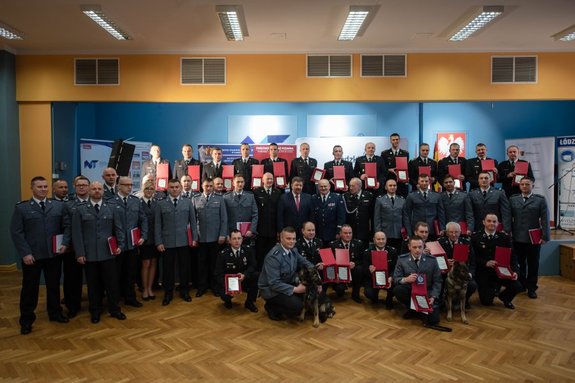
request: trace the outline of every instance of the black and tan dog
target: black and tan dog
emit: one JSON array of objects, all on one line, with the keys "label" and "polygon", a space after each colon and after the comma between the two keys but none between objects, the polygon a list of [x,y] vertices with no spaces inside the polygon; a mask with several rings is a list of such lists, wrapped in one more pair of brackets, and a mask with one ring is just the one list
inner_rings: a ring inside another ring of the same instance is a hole
[{"label": "black and tan dog", "polygon": [[300,318],[303,322],[306,312],[312,313],[314,319],[313,324],[314,327],[318,327],[320,323],[324,323],[328,318],[332,318],[335,314],[335,310],[330,299],[326,295],[318,293],[318,286],[322,286],[322,280],[318,271],[314,267],[306,268],[304,267],[299,270],[299,282],[303,284],[306,288],[303,301],[303,309]]},{"label": "black and tan dog", "polygon": [[468,284],[471,278],[467,264],[454,261],[453,265],[450,271],[448,272],[446,280],[446,292],[447,314],[447,320],[452,321],[452,309],[454,300],[458,299],[460,308],[462,322],[466,324],[468,323],[465,310],[465,303]]}]

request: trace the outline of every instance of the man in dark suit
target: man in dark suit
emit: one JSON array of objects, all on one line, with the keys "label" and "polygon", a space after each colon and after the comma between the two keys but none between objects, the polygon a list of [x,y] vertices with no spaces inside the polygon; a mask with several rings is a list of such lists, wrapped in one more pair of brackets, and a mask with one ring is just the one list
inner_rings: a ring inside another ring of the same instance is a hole
[{"label": "man in dark suit", "polygon": [[279,157],[279,149],[277,143],[269,143],[269,157],[262,160],[261,163],[264,167],[264,173],[270,173],[274,175],[274,179],[277,175],[274,172],[273,165],[277,162],[283,163],[284,169],[284,182],[287,182],[287,177],[289,176],[287,159],[286,161],[284,158]]},{"label": "man in dark suit", "polygon": [[438,220],[439,232],[435,229],[429,237],[433,240],[445,227],[445,216],[443,203],[439,194],[429,189],[429,177],[426,173],[418,176],[418,188],[407,196],[405,208],[409,224],[407,228],[409,234],[412,234],[416,223],[420,221],[427,223],[430,228],[434,228],[434,221]]},{"label": "man in dark suit", "polygon": [[[486,145],[482,143],[477,143],[475,151],[476,151],[477,157],[466,160],[466,165],[465,176],[470,185],[470,191],[479,187],[478,178],[479,174],[484,170],[490,170],[492,169],[482,169],[481,160],[493,159],[487,156],[487,149]],[[494,172],[494,176],[498,172],[497,167],[497,160],[493,160],[496,168],[492,170]]]},{"label": "man in dark suit", "polygon": [[246,143],[242,143],[240,148],[241,156],[240,158],[234,159],[232,163],[234,167],[234,176],[239,174],[243,176],[245,183],[244,190],[251,191],[252,181],[252,165],[260,164],[258,160],[250,156],[250,146]]},{"label": "man in dark suit", "polygon": [[214,193],[214,182],[210,179],[205,179],[202,184],[203,193],[194,197],[193,202],[197,216],[197,222],[199,241],[198,278],[198,289],[196,293],[196,297],[200,297],[205,294],[208,288],[211,288],[213,293],[217,295],[217,288],[214,273],[216,257],[221,247],[225,242],[228,231],[228,218],[224,200],[222,196]]},{"label": "man in dark suit", "polygon": [[161,305],[165,306],[170,304],[173,298],[173,293],[175,282],[175,271],[176,259],[178,265],[181,299],[190,303],[192,299],[189,293],[190,260],[189,247],[197,245],[198,235],[196,221],[196,211],[190,199],[181,197],[181,185],[178,179],[171,179],[168,184],[168,198],[158,202],[154,216],[155,222],[155,243],[158,250],[162,255],[162,262],[164,297]]},{"label": "man in dark suit", "polygon": [[[116,261],[115,257],[119,255],[126,246],[126,240],[122,226],[119,208],[114,204],[109,203],[103,199],[104,190],[102,184],[98,182],[91,182],[90,187],[90,201],[78,205],[72,221],[72,239],[78,262],[84,265],[88,289],[89,307],[91,318],[91,323],[96,324],[100,322],[103,295],[105,291],[109,314],[119,320],[126,320],[126,315],[122,313],[118,303],[119,297],[118,277]],[[115,236],[118,246],[114,249],[108,239]]]},{"label": "man in dark suit", "polygon": [[362,181],[358,178],[353,177],[349,183],[349,189],[343,195],[346,212],[346,223],[351,226],[356,238],[360,239],[363,243],[369,243],[373,229],[373,219],[374,195],[368,191],[362,190]]},{"label": "man in dark suit", "polygon": [[108,167],[103,170],[102,177],[104,181],[103,187],[104,189],[104,193],[103,197],[106,201],[115,197],[117,185],[116,186],[117,177],[117,173],[115,169],[110,167]]},{"label": "man in dark suit", "polygon": [[[488,213],[483,221],[482,229],[474,233],[471,238],[471,243],[476,256],[477,268],[477,276],[478,290],[481,303],[488,306],[492,305],[497,292],[499,298],[503,303],[506,308],[511,309],[515,308],[512,302],[514,298],[522,289],[521,283],[518,280],[518,266],[517,259],[514,252],[511,253],[510,266],[513,272],[512,279],[499,279],[494,268],[498,267],[495,258],[495,253],[496,247],[511,247],[511,237],[503,232],[497,232],[498,218],[494,213]],[[506,288],[500,292],[499,291],[502,286]]]},{"label": "man in dark suit", "polygon": [[232,296],[225,291],[225,278],[226,274],[235,274],[239,275],[242,291],[246,291],[247,297],[243,307],[254,313],[258,313],[258,309],[255,304],[257,298],[258,290],[257,283],[259,274],[255,266],[257,266],[253,248],[248,245],[243,246],[242,243],[243,238],[239,230],[234,229],[230,231],[229,240],[229,246],[226,246],[218,255],[215,267],[215,276],[218,287],[218,294],[223,301],[226,309],[232,309]]},{"label": "man in dark suit", "polygon": [[426,275],[427,298],[429,299],[429,305],[433,308],[432,312],[425,316],[424,322],[424,326],[430,328],[442,331],[451,331],[451,329],[438,325],[440,320],[440,311],[439,313],[441,287],[442,281],[440,269],[434,257],[423,253],[424,244],[423,240],[417,236],[411,236],[408,241],[409,253],[404,254],[399,256],[393,275],[393,281],[395,286],[393,291],[398,300],[407,308],[407,312],[403,316],[404,319],[410,319],[418,316],[416,312],[410,308],[412,285],[415,283],[421,283],[420,274]]},{"label": "man in dark suit", "polygon": [[429,158],[430,146],[426,143],[422,143],[419,147],[419,156],[411,160],[408,164],[409,182],[412,186],[412,190],[415,190],[417,187],[419,172],[419,167],[430,167],[430,177],[429,182],[431,186],[436,182],[437,178],[437,164],[434,160]]},{"label": "man in dark suit", "polygon": [[[397,175],[395,170],[396,166],[396,157],[407,157],[409,160],[409,152],[400,148],[400,135],[397,133],[392,133],[390,136],[391,147],[381,152],[381,156],[383,159],[388,172],[386,179],[393,179],[397,181]],[[407,197],[408,191],[408,187],[406,183],[400,182],[397,185],[397,194],[403,197]]]},{"label": "man in dark suit", "polygon": [[258,210],[258,225],[257,229],[258,235],[256,242],[256,250],[258,270],[261,270],[265,256],[277,243],[279,229],[277,227],[277,212],[279,200],[283,192],[273,187],[274,183],[273,174],[269,173],[265,173],[262,178],[262,187],[255,188],[253,192]]},{"label": "man in dark suit", "polygon": [[330,242],[335,239],[338,232],[341,227],[345,222],[345,205],[342,196],[334,193],[330,193],[330,182],[326,179],[319,180],[319,194],[312,195],[313,215],[313,220],[316,224],[317,234],[318,238],[322,240],[325,247]]},{"label": "man in dark suit", "polygon": [[374,207],[374,231],[381,231],[385,233],[389,245],[399,250],[402,248],[403,239],[402,228],[408,229],[409,222],[405,208],[406,201],[403,197],[396,194],[397,186],[397,182],[393,179],[387,179],[385,184],[386,194],[380,196],[376,199]]},{"label": "man in dark suit", "polygon": [[516,175],[515,170],[515,163],[520,162],[527,163],[528,165],[526,176],[534,180],[533,172],[531,166],[531,164],[524,160],[519,159],[519,149],[516,145],[512,145],[507,148],[507,153],[508,159],[502,162],[497,166],[498,170],[499,179],[502,184],[502,188],[508,198],[515,194],[520,194],[520,189],[519,185],[514,185],[513,183]]},{"label": "man in dark suit", "polygon": [[218,177],[222,177],[223,168],[222,157],[222,149],[218,147],[211,148],[211,153],[212,161],[206,164],[204,164],[202,172],[202,182],[208,179],[212,180]]},{"label": "man in dark suit", "polygon": [[143,176],[147,174],[154,176],[155,179],[157,175],[157,166],[160,164],[168,164],[168,178],[172,171],[169,168],[169,160],[161,157],[161,149],[159,145],[154,144],[150,147],[150,151],[151,159],[147,160],[142,163],[142,168],[141,175]]},{"label": "man in dark suit", "polygon": [[475,230],[483,230],[483,225],[482,223],[487,213],[493,213],[497,215],[498,221],[503,223],[503,228],[506,233],[511,233],[511,215],[509,202],[504,192],[491,186],[490,185],[491,178],[487,172],[481,172],[478,177],[479,187],[469,192],[469,196],[474,214],[474,222]]},{"label": "man in dark suit", "polygon": [[[354,175],[352,163],[343,159],[343,150],[341,145],[335,145],[332,152],[334,157],[334,161],[329,161],[324,164],[325,174],[325,179],[332,181],[332,190],[334,189],[334,185],[332,180],[334,177],[334,166],[343,166],[345,174],[345,185],[349,182]],[[341,194],[345,192],[345,190],[333,190],[336,192]]]},{"label": "man in dark suit", "polygon": [[[517,194],[511,197],[510,202],[512,219],[513,247],[517,255],[519,261],[520,281],[524,289],[527,289],[528,296],[532,299],[537,299],[537,288],[539,263],[541,246],[550,240],[549,214],[545,198],[541,195],[533,194],[533,180],[528,177],[524,177],[520,182],[520,188],[521,194]],[[533,243],[528,231],[541,229],[541,238],[537,243]]]},{"label": "man in dark suit", "polygon": [[22,286],[20,298],[20,316],[19,320],[22,335],[30,334],[36,316],[34,312],[38,304],[39,286],[42,272],[44,275],[47,293],[47,309],[50,320],[62,323],[68,323],[68,318],[63,313],[60,303],[60,281],[62,260],[60,255],[66,251],[66,245],[60,245],[56,251],[53,250],[53,237],[63,235],[65,228],[68,224],[64,203],[47,199],[48,189],[48,182],[44,177],[38,176],[31,179],[32,198],[28,201],[24,201],[17,204],[13,212],[10,229],[12,240],[22,261]]},{"label": "man in dark suit", "polygon": [[303,224],[302,230],[302,235],[296,242],[295,246],[301,255],[318,268],[319,270],[323,270],[323,265],[321,265],[321,258],[319,254],[319,249],[323,248],[323,241],[316,237],[316,228],[314,222],[308,221]]},{"label": "man in dark suit", "polygon": [[300,157],[296,158],[291,162],[290,171],[290,180],[296,176],[301,177],[304,181],[303,192],[312,195],[316,193],[316,185],[311,179],[312,174],[313,170],[317,167],[317,160],[313,158],[309,157],[310,147],[308,143],[301,143],[300,146]]},{"label": "man in dark suit", "polygon": [[238,224],[248,222],[250,223],[250,228],[244,233],[248,245],[257,233],[258,219],[258,210],[254,195],[250,192],[244,191],[244,177],[240,174],[235,174],[233,181],[234,190],[224,195],[224,199],[227,212],[228,232],[238,229]]},{"label": "man in dark suit", "polygon": [[355,176],[364,182],[367,178],[367,174],[365,172],[365,163],[376,163],[377,177],[377,185],[371,191],[376,196],[381,195],[384,191],[385,178],[387,174],[387,169],[383,158],[375,154],[376,146],[374,142],[367,142],[364,147],[365,155],[358,157],[355,162],[354,169]]},{"label": "man in dark suit", "polygon": [[444,208],[444,222],[465,222],[467,229],[462,235],[469,236],[474,232],[474,219],[473,210],[470,199],[466,192],[455,189],[454,179],[450,174],[443,177],[443,191],[440,195]]},{"label": "man in dark suit", "polygon": [[363,278],[364,282],[364,294],[373,304],[377,304],[379,300],[378,297],[380,289],[373,287],[373,274],[376,270],[376,269],[372,261],[372,251],[387,251],[387,271],[388,283],[392,286],[387,290],[386,301],[386,309],[391,310],[393,307],[393,274],[397,261],[397,250],[393,247],[387,245],[387,239],[384,232],[379,231],[374,234],[373,240],[373,244],[368,247],[365,251],[364,258],[365,266],[365,274]]},{"label": "man in dark suit", "polygon": [[456,143],[451,143],[449,149],[449,155],[438,162],[438,170],[437,172],[438,180],[442,183],[445,176],[449,174],[449,165],[459,165],[460,170],[460,174],[459,178],[462,190],[466,190],[465,184],[466,180],[465,178],[466,168],[466,158],[459,156],[460,150],[460,145]]},{"label": "man in dark suit", "polygon": [[[119,180],[118,190],[115,198],[108,202],[114,203],[119,209],[121,220],[121,224],[126,240],[126,245],[123,252],[116,257],[116,261],[118,270],[120,296],[123,297],[126,305],[134,307],[141,307],[143,304],[136,299],[134,287],[138,261],[138,247],[142,245],[146,240],[148,235],[148,222],[139,199],[135,196],[131,195],[132,187],[132,181],[130,177],[121,176]],[[133,244],[132,231],[139,228],[141,236],[136,243]]]},{"label": "man in dark suit", "polygon": [[277,212],[277,230],[281,231],[284,227],[292,227],[301,236],[301,229],[304,222],[312,220],[313,216],[313,209],[311,196],[302,192],[303,186],[303,179],[299,177],[294,177],[291,181],[291,193],[284,193],[279,200]]},{"label": "man in dark suit", "polygon": [[200,165],[200,175],[201,173],[201,162],[193,158],[193,147],[189,144],[183,144],[182,151],[183,159],[177,160],[174,163],[173,178],[177,179],[181,179],[183,176],[188,174],[188,165]]},{"label": "man in dark suit", "polygon": [[[363,302],[359,295],[361,287],[363,283],[364,271],[364,262],[363,258],[365,248],[363,243],[358,239],[353,238],[353,233],[352,229],[349,225],[345,224],[341,228],[339,234],[339,238],[331,242],[329,246],[335,254],[335,249],[348,249],[352,281],[351,280],[352,288],[352,300],[360,304]],[[338,297],[343,297],[347,288],[347,283],[334,283],[332,286]]]}]

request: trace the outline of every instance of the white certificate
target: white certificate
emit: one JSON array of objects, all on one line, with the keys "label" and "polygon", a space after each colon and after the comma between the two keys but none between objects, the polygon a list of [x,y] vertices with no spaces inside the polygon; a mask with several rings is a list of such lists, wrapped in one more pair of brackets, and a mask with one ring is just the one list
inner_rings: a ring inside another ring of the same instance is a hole
[{"label": "white certificate", "polygon": [[426,297],[421,295],[416,295],[415,299],[416,298],[418,306],[423,309],[428,309],[429,307],[429,305]]},{"label": "white certificate", "polygon": [[240,286],[239,277],[235,276],[237,277],[228,277],[228,291],[231,292],[236,292],[240,290]]},{"label": "white certificate", "polygon": [[260,187],[261,185],[261,178],[254,178],[253,181],[253,187]]},{"label": "white certificate", "polygon": [[376,179],[372,177],[368,177],[367,180],[367,186],[370,187],[375,187],[376,183],[375,180]]},{"label": "white certificate", "polygon": [[349,279],[348,272],[348,267],[346,266],[342,266],[338,267],[338,278],[339,280],[343,280],[345,281]]},{"label": "white certificate", "polygon": [[436,257],[437,262],[440,269],[441,270],[446,270],[448,269],[448,265],[447,264],[444,256],[440,256]]},{"label": "white certificate", "polygon": [[158,187],[161,188],[166,188],[167,184],[166,186],[166,179],[162,179],[164,178],[158,180]]},{"label": "white certificate", "polygon": [[276,185],[279,186],[285,186],[285,180],[283,176],[279,176],[277,177],[276,178]]},{"label": "white certificate", "polygon": [[516,174],[514,179],[515,183],[520,183],[520,181],[526,176],[518,174]]},{"label": "white certificate", "polygon": [[511,276],[512,274],[510,272],[509,268],[505,267],[499,266],[498,269],[500,273],[501,274],[505,276]]},{"label": "white certificate", "polygon": [[225,189],[230,190],[232,187],[232,179],[224,179],[224,185]]},{"label": "white certificate", "polygon": [[197,180],[193,180],[192,183],[192,187],[191,185],[192,190],[197,191],[198,189],[198,182]]},{"label": "white certificate", "polygon": [[458,189],[459,189],[463,188],[461,186],[461,180],[459,179],[455,179],[454,182],[454,187]]},{"label": "white certificate", "polygon": [[376,285],[381,286],[385,286],[387,283],[387,279],[386,272],[384,271],[375,271],[375,279]]},{"label": "white certificate", "polygon": [[323,173],[321,170],[316,169],[314,173],[313,174],[313,180],[316,181],[320,181],[322,179]]},{"label": "white certificate", "polygon": [[326,272],[325,270],[326,275],[326,279],[329,280],[335,280],[336,278],[335,271],[335,267],[333,266],[330,266],[326,267]]},{"label": "white certificate", "polygon": [[344,181],[342,180],[336,180],[335,183],[336,188],[339,189],[344,189],[345,185]]},{"label": "white certificate", "polygon": [[398,178],[403,180],[407,179],[407,174],[405,170],[398,170],[398,172],[397,170]]}]

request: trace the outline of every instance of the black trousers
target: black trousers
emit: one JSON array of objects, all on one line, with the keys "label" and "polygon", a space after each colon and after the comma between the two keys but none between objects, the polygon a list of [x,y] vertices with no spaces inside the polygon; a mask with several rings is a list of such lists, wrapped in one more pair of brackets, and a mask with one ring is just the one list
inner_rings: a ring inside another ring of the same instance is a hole
[{"label": "black trousers", "polygon": [[172,294],[174,289],[176,268],[176,259],[178,266],[178,272],[180,287],[180,294],[183,295],[189,293],[190,255],[189,246],[182,246],[184,247],[167,248],[162,257],[163,274],[162,279],[163,287],[165,294]]},{"label": "black trousers", "polygon": [[[259,277],[259,273],[255,273],[249,277],[245,277],[242,283],[242,291],[247,292],[246,303],[250,302],[252,303],[256,301],[258,293],[258,289],[257,282]],[[221,299],[225,301],[230,300],[235,296],[225,294],[224,290],[225,288],[225,281],[222,281],[220,287],[219,291]]]},{"label": "black trousers", "polygon": [[86,262],[85,267],[88,288],[89,310],[92,315],[96,314],[100,314],[103,308],[102,302],[104,289],[105,290],[109,313],[115,313],[121,311],[118,302],[119,298],[118,277],[116,259],[110,259],[105,261],[93,262]]},{"label": "black trousers", "polygon": [[289,317],[293,317],[299,315],[303,308],[303,296],[299,294],[294,294],[290,296],[283,294],[279,294],[274,297],[270,298],[266,300],[265,308],[267,312],[271,312],[280,315],[284,315]]},{"label": "black trousers", "polygon": [[136,300],[135,290],[134,287],[136,278],[138,259],[137,249],[123,251],[120,255],[116,256],[116,260],[118,272],[118,283],[120,296],[124,298],[126,302],[128,302]]},{"label": "black trousers", "polygon": [[[362,266],[356,266],[351,270],[351,277],[352,281],[349,283],[352,287],[352,297],[359,297],[360,289],[363,283],[363,270]],[[337,296],[340,297],[344,295],[346,290],[348,286],[348,283],[323,283],[323,294],[327,294],[327,289],[331,286],[336,293]]]},{"label": "black trousers", "polygon": [[374,303],[378,303],[379,295],[380,291],[382,290],[387,292],[386,297],[386,304],[390,306],[393,302],[394,293],[393,295],[393,286],[388,289],[374,288],[371,280],[369,281],[364,281],[364,294],[366,298],[370,300]]},{"label": "black trousers", "polygon": [[199,248],[197,247],[193,247],[189,249],[190,255],[190,279],[189,279],[192,286],[196,288],[198,287],[198,266]]},{"label": "black trousers", "polygon": [[20,317],[19,322],[21,326],[31,324],[36,320],[35,310],[38,303],[39,289],[41,274],[44,274],[47,296],[47,309],[49,317],[52,318],[63,312],[60,303],[60,282],[62,262],[61,257],[57,256],[52,258],[35,260],[34,264],[28,266],[22,262],[22,285],[20,297]]},{"label": "black trousers", "polygon": [[275,236],[272,237],[258,236],[256,240],[256,247],[257,267],[259,272],[262,269],[265,257],[270,250],[277,244],[277,237]]},{"label": "black trousers", "polygon": [[70,310],[80,311],[81,305],[83,284],[84,266],[77,261],[74,251],[69,253],[65,253],[62,257],[63,265],[63,284],[64,300],[66,307]]},{"label": "black trousers", "polygon": [[207,290],[209,287],[213,292],[217,291],[217,284],[214,276],[215,266],[220,247],[220,245],[216,242],[203,242],[199,244],[198,265],[198,290]]},{"label": "black trousers", "polygon": [[526,243],[514,242],[513,246],[517,256],[519,264],[519,280],[523,288],[524,288],[530,291],[535,291],[538,287],[538,275],[540,256],[541,245],[534,245],[530,243]]},{"label": "black trousers", "polygon": [[[399,302],[401,302],[409,311],[411,300],[411,284],[398,284],[393,288],[393,292]],[[440,320],[439,303],[440,302],[434,301],[433,306],[433,312],[427,314],[426,322],[431,325],[435,325],[439,323]]]},{"label": "black trousers", "polygon": [[477,275],[478,291],[481,303],[484,305],[492,305],[496,293],[502,287],[506,288],[498,294],[499,298],[504,302],[511,302],[514,298],[522,289],[521,283],[517,280],[503,279],[498,278],[494,271],[486,270]]}]

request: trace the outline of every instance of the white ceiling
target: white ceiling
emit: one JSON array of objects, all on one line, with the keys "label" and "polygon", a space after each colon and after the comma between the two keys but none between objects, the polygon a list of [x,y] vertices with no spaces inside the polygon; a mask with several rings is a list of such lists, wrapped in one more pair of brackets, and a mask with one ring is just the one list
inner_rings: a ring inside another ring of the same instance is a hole
[{"label": "white ceiling", "polygon": [[[474,0],[358,0],[357,2],[338,0],[129,0],[0,0],[0,21],[24,33],[24,41],[11,41],[0,38],[0,48],[18,54],[134,54],[186,53],[190,54],[277,53],[366,53],[451,52],[524,52],[563,51],[575,52],[575,42],[557,42],[550,36],[575,24],[575,0],[496,0],[489,2]],[[464,42],[454,43],[441,36],[446,29],[471,8],[479,5],[502,5],[506,7],[505,14],[485,30]],[[231,42],[226,40],[215,12],[215,4],[242,4],[250,36],[240,42]],[[350,5],[380,5],[379,10],[363,36],[353,41],[341,42],[337,38]],[[103,11],[125,31],[134,38],[130,41],[117,41],[80,12],[80,4],[100,4]]]}]

